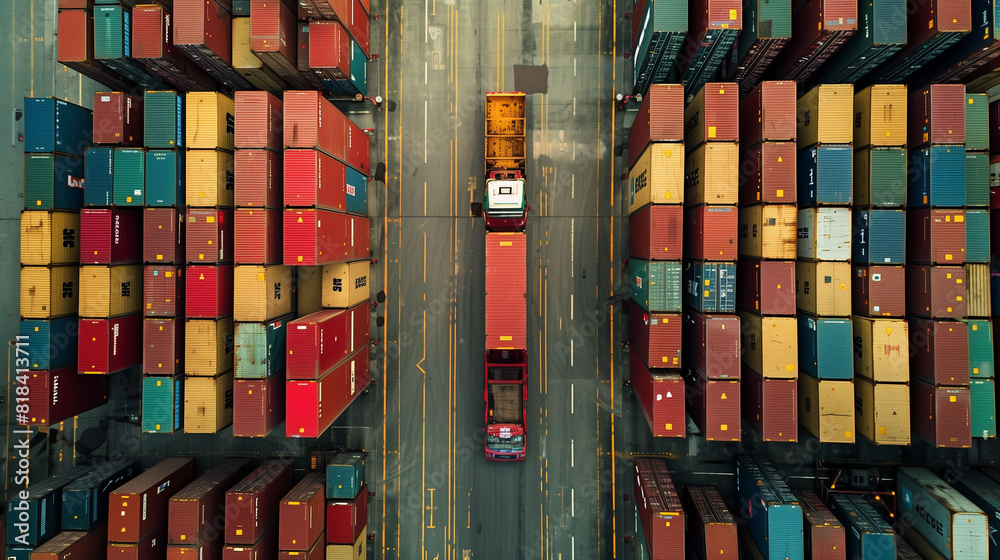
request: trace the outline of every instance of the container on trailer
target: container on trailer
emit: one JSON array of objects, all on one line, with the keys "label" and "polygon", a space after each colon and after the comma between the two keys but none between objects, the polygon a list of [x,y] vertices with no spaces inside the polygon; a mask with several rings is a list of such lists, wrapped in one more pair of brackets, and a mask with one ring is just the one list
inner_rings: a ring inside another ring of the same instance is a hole
[{"label": "container on trailer", "polygon": [[665,463],[661,459],[649,458],[636,458],[631,470],[632,486],[636,500],[636,513],[638,524],[642,529],[652,558],[670,558],[683,555],[685,550],[685,534],[686,516],[680,499]]},{"label": "container on trailer", "polygon": [[718,489],[713,486],[687,486],[690,523],[691,546],[701,558],[708,560],[723,560],[738,552],[737,524]]},{"label": "container on trailer", "polygon": [[234,334],[232,316],[219,319],[187,319],[184,328],[186,353],[184,366],[185,374],[189,376],[215,376],[232,369],[234,360],[233,354]]},{"label": "container on trailer", "polygon": [[235,267],[234,278],[234,293],[239,294],[235,299],[233,311],[234,321],[243,322],[266,322],[292,312],[292,268],[282,265],[243,265]]},{"label": "container on trailer", "polygon": [[225,540],[229,545],[251,545],[257,542],[272,524],[281,499],[292,486],[292,459],[269,459],[226,492],[225,505],[226,509]]},{"label": "container on trailer", "polygon": [[994,378],[994,361],[992,323],[992,319],[968,319],[963,322],[967,323],[969,346],[969,371],[971,379],[982,378]]},{"label": "container on trailer", "polygon": [[176,92],[167,90],[147,90],[144,95],[143,102],[143,139],[147,148],[168,149],[175,149],[183,146],[184,133],[183,129],[184,97]]},{"label": "container on trailer", "polygon": [[853,311],[855,315],[878,317],[902,317],[906,310],[905,296],[906,292],[905,270],[903,266],[870,265],[853,267],[852,295]]},{"label": "container on trailer", "polygon": [[964,146],[940,145],[930,145],[932,146],[908,150],[908,206],[913,208],[926,207],[962,207],[966,200],[966,171],[965,150]]},{"label": "container on trailer", "polygon": [[855,148],[880,147],[905,147],[907,140],[907,87],[902,84],[877,84],[864,88],[854,94],[854,127],[853,144]]},{"label": "container on trailer", "polygon": [[264,379],[234,379],[233,433],[234,437],[266,437],[283,421],[285,413],[285,377],[280,373]]},{"label": "container on trailer", "polygon": [[653,204],[645,206],[628,217],[629,232],[629,257],[650,260],[680,260],[683,256],[684,208],[679,205]]},{"label": "container on trailer", "polygon": [[964,144],[968,150],[986,151],[990,149],[989,101],[986,93],[966,93],[965,114],[965,127],[966,125]]},{"label": "container on trailer", "polygon": [[234,167],[235,169],[234,200],[236,207],[262,207],[279,208],[283,205],[282,180],[283,175],[282,160],[282,153],[263,149],[237,149],[235,153]]},{"label": "container on trailer", "polygon": [[235,354],[234,363],[236,378],[261,379],[274,375],[285,370],[286,331],[287,323],[295,317],[289,315],[266,323],[240,323],[235,326]]},{"label": "container on trailer", "polygon": [[217,524],[224,516],[226,491],[238,482],[249,472],[251,461],[245,458],[226,459],[185,486],[174,494],[169,501],[169,511],[168,544],[173,545],[194,545],[211,539],[213,535],[223,536]]},{"label": "container on trailer", "polygon": [[290,322],[287,328],[287,340],[286,371],[288,379],[302,379],[317,380],[322,378],[344,360],[369,342],[370,305],[361,304],[351,308],[342,310],[326,310],[302,317]]},{"label": "container on trailer", "polygon": [[806,490],[795,491],[795,495],[803,509],[805,550],[809,558],[816,560],[832,560],[845,558],[846,539],[844,526],[816,494]]},{"label": "container on trailer", "polygon": [[742,152],[740,157],[739,180],[739,201],[741,205],[760,203],[771,204],[795,204],[797,192],[795,167],[796,163],[796,146],[794,142],[765,142],[757,144]]},{"label": "container on trailer", "polygon": [[164,459],[141,474],[115,489],[109,499],[109,512],[108,535],[114,535],[118,542],[139,542],[161,525],[167,522],[167,508],[169,499],[194,478],[194,459],[177,457]]},{"label": "container on trailer", "polygon": [[280,209],[270,208],[237,208],[234,212],[234,238],[233,257],[235,264],[278,264],[282,262],[282,218]]},{"label": "container on trailer", "polygon": [[370,261],[364,260],[347,263],[340,263],[323,266],[323,280],[322,303],[325,308],[347,308],[367,301],[370,296],[369,276],[370,268]]},{"label": "container on trailer", "polygon": [[142,245],[143,249],[142,260],[149,263],[185,263],[185,213],[177,208],[164,208],[146,208],[142,214],[143,224],[143,232]]},{"label": "container on trailer", "polygon": [[965,213],[966,233],[965,262],[970,263],[989,263],[991,258],[990,219],[989,211],[985,209],[976,209],[968,208]]},{"label": "container on trailer", "polygon": [[142,421],[141,430],[145,433],[173,433],[181,430],[183,414],[183,388],[184,378],[182,373],[178,373],[172,376],[148,376],[142,378],[142,394],[141,413]]},{"label": "container on trailer", "polygon": [[159,150],[147,149],[145,156],[145,206],[161,206],[168,207],[184,205],[186,192],[185,179],[184,151],[177,149],[163,149]]},{"label": "container on trailer", "polygon": [[80,211],[80,264],[93,264],[116,265],[140,262],[142,257],[142,240],[141,231],[142,213],[137,209],[115,208],[111,209],[85,208]]},{"label": "container on trailer", "polygon": [[797,123],[797,141],[799,149],[816,144],[850,144],[853,140],[853,128],[852,123],[854,90],[852,84],[823,84],[814,88],[799,98],[796,105]]},{"label": "container on trailer", "polygon": [[857,265],[878,264],[905,264],[905,235],[906,219],[905,210],[877,209],[859,210],[854,213],[854,226],[852,242],[852,262]]},{"label": "container on trailer", "polygon": [[[313,266],[350,260],[353,246],[357,244],[367,245],[368,233],[367,219],[351,217],[345,214],[319,209],[285,209],[283,217],[283,254],[284,264],[295,266]],[[364,256],[369,256],[366,248]]]},{"label": "container on trailer", "polygon": [[216,263],[232,263],[233,259],[234,229],[233,209],[201,208],[188,208],[186,212],[186,262],[203,264]]},{"label": "container on trailer", "polygon": [[740,411],[740,383],[738,379],[710,379],[693,370],[688,370],[686,394],[688,412],[701,432],[706,441],[739,441],[741,416]]},{"label": "container on trailer", "polygon": [[803,314],[798,316],[799,371],[822,380],[831,379],[853,379],[851,351],[853,344],[853,325],[850,318],[826,318]]},{"label": "container on trailer", "polygon": [[[323,473],[313,472],[308,474],[286,494],[281,499],[278,506],[279,530],[278,542],[281,550],[309,551],[316,542],[323,536],[326,520],[324,510],[328,509],[325,502],[325,482]],[[332,523],[334,530],[352,529],[353,525]],[[367,490],[363,494],[364,503],[367,503]],[[361,518],[361,527],[365,525],[366,518]],[[353,519],[347,518],[342,520],[349,522]],[[349,542],[355,542],[353,537]]]},{"label": "container on trailer", "polygon": [[797,382],[795,378],[766,378],[744,366],[741,375],[741,406],[743,418],[749,423],[760,438],[765,441],[796,442],[798,433],[797,404]]},{"label": "container on trailer", "polygon": [[179,317],[184,315],[184,291],[185,285],[183,265],[145,265],[143,275],[143,311],[145,317]]},{"label": "container on trailer", "polygon": [[797,321],[795,317],[762,316],[741,311],[739,315],[741,324],[741,357],[743,365],[768,378],[798,378],[798,358]]},{"label": "container on trailer", "polygon": [[644,415],[654,437],[685,437],[686,430],[685,419],[685,390],[683,378],[679,375],[661,370],[650,370],[633,348],[630,352],[630,381]]},{"label": "container on trailer", "polygon": [[78,156],[82,156],[85,149],[91,145],[91,136],[93,125],[93,116],[89,109],[53,97],[37,97],[33,98],[24,98],[24,152],[57,153]]},{"label": "container on trailer", "polygon": [[346,165],[317,149],[289,149],[284,151],[283,164],[284,207],[305,207],[339,211],[346,211]]},{"label": "container on trailer", "polygon": [[737,259],[738,212],[736,206],[709,206],[705,205],[685,210],[685,225],[684,229],[685,257],[693,259],[706,259],[724,261]]},{"label": "container on trailer", "polygon": [[911,377],[939,385],[967,386],[969,382],[969,357],[968,324],[958,321],[936,320],[911,318],[909,322]]},{"label": "container on trailer", "polygon": [[852,380],[830,379],[818,379],[810,375],[801,375],[798,379],[799,399],[798,406],[800,423],[808,431],[818,438],[821,443],[855,443],[854,389]]},{"label": "container on trailer", "polygon": [[830,493],[830,506],[847,528],[846,552],[849,558],[861,558],[896,557],[896,534],[893,529],[867,500],[865,496],[858,494]]},{"label": "container on trailer", "polygon": [[628,183],[629,195],[628,212],[633,213],[649,204],[682,204],[684,200],[684,182],[685,164],[684,145],[680,142],[653,142],[636,160],[630,169]]},{"label": "container on trailer", "polygon": [[739,145],[734,142],[714,142],[702,144],[687,155],[685,162],[684,189],[684,203],[690,205],[705,204],[732,205],[738,203],[739,193],[738,183],[739,177]]},{"label": "container on trailer", "polygon": [[731,82],[707,82],[687,105],[684,112],[685,144],[690,147],[694,147],[705,141],[722,141],[735,142],[739,141],[739,84]]},{"label": "container on trailer", "polygon": [[709,313],[735,313],[735,263],[710,262],[702,261],[689,261],[685,264],[684,279],[685,284],[684,299],[685,304],[700,312]]},{"label": "container on trailer", "polygon": [[851,241],[852,225],[850,208],[824,207],[822,208],[803,208],[798,211],[798,234],[797,253],[799,259],[811,259],[835,261],[849,261],[851,256]]},{"label": "container on trailer", "polygon": [[350,544],[355,542],[363,533],[367,525],[368,515],[368,491],[366,486],[362,484],[355,497],[347,499],[343,498],[326,501],[326,523],[325,540],[327,544]]},{"label": "container on trailer", "polygon": [[887,383],[875,382],[863,377],[856,377],[855,382],[855,414],[857,431],[862,436],[879,445],[911,445],[910,405],[910,386],[906,383]]},{"label": "container on trailer", "polygon": [[234,143],[236,148],[242,148],[267,149],[281,152],[282,147],[283,119],[283,104],[280,98],[266,91],[237,91],[235,95],[235,120]]},{"label": "container on trailer", "polygon": [[965,161],[966,191],[965,206],[985,207],[989,206],[990,198],[990,156],[988,152],[972,152],[967,149]]},{"label": "container on trailer", "polygon": [[233,374],[231,370],[229,372],[207,377],[199,376],[189,376],[185,378],[184,395],[184,414],[183,429],[184,433],[215,433],[232,423],[233,415]]},{"label": "container on trailer", "polygon": [[65,486],[62,491],[61,500],[61,528],[65,531],[89,531],[107,521],[108,509],[108,499],[110,491],[133,477],[139,470],[137,464],[131,460],[119,460],[105,463],[91,470],[86,474]]},{"label": "container on trailer", "polygon": [[317,91],[285,91],[283,97],[283,143],[285,148],[313,148],[318,149],[342,161],[346,160],[346,117]]},{"label": "container on trailer", "polygon": [[123,92],[95,92],[93,102],[93,142],[99,144],[112,144],[124,146],[142,146],[143,121],[142,114],[142,98]]},{"label": "container on trailer", "polygon": [[48,319],[78,314],[78,296],[79,266],[55,266],[53,267],[22,267],[20,274],[20,314],[22,318],[37,319]]},{"label": "container on trailer", "polygon": [[796,81],[764,81],[759,84],[746,96],[741,101],[739,111],[741,142],[742,146],[751,146],[761,141],[769,142],[778,141],[796,141]]},{"label": "container on trailer", "polygon": [[964,266],[968,296],[966,310],[966,317],[970,318],[991,317],[992,309],[989,264],[967,264]]},{"label": "container on trailer", "polygon": [[968,297],[965,269],[963,267],[947,266],[909,265],[906,271],[906,295],[907,313],[918,317],[959,319],[966,316]]},{"label": "container on trailer", "polygon": [[996,438],[996,408],[995,383],[993,379],[971,379],[970,384],[970,425],[972,436],[978,438]]},{"label": "container on trailer", "polygon": [[367,483],[364,472],[366,457],[365,452],[339,452],[326,463],[324,468],[326,475],[326,497],[332,499],[353,499]]},{"label": "container on trailer", "polygon": [[852,293],[850,280],[851,270],[850,264],[845,262],[819,261],[798,261],[796,265],[796,302],[798,310],[822,317],[844,317],[851,314]]},{"label": "container on trailer", "polygon": [[114,172],[113,159],[115,151],[113,147],[96,146],[87,149],[84,156],[84,177],[83,200],[83,206],[109,206],[113,204],[113,192]]},{"label": "container on trailer", "polygon": [[368,183],[368,176],[352,168],[348,167],[346,170],[346,206],[347,212],[360,215],[368,215],[367,189]]},{"label": "container on trailer", "polygon": [[[234,148],[235,110],[234,100],[222,93],[212,92],[191,92],[186,95],[185,120],[185,132],[186,148],[191,149],[202,149],[211,150],[220,149],[232,152]],[[181,30],[179,25],[175,28]]]},{"label": "container on trailer", "polygon": [[[686,355],[686,361],[690,363],[698,373],[710,379],[738,378],[740,371],[740,342],[741,334],[739,317],[734,315],[707,315],[689,310],[684,313],[683,340],[687,341],[686,345],[690,353]],[[630,314],[630,343],[635,345],[632,326],[632,319]],[[650,360],[646,363],[655,363]]]},{"label": "container on trailer", "polygon": [[628,318],[629,324],[629,344],[634,347],[644,362],[654,364],[655,367],[677,369],[681,367],[681,358],[682,316],[678,314],[649,314],[633,301],[630,301]]},{"label": "container on trailer", "polygon": [[746,527],[755,544],[766,558],[801,558],[804,545],[804,519],[802,506],[781,477],[768,460],[747,456],[739,456],[737,460],[737,493],[741,503],[746,504],[744,515],[748,518]]},{"label": "container on trailer", "polygon": [[165,522],[138,543],[124,543],[108,542],[106,552],[108,560],[154,560],[165,557],[166,551],[166,543],[167,523]]},{"label": "container on trailer", "polygon": [[[991,535],[1000,525],[1000,485],[991,474],[969,469],[964,471],[951,483],[954,488],[986,514]],[[992,539],[989,539],[989,555],[993,556],[1000,551],[1000,545]]]},{"label": "container on trailer", "polygon": [[234,182],[234,162],[232,153],[219,150],[188,150],[186,154],[185,196],[188,206],[203,207],[231,207],[234,202],[233,194]]},{"label": "container on trailer", "polygon": [[37,370],[53,370],[74,364],[77,356],[78,340],[78,321],[76,317],[65,317],[60,319],[42,320],[29,319],[20,321],[19,333],[23,340],[27,342],[30,352],[28,359],[28,367]]},{"label": "container on trailer", "polygon": [[63,488],[88,471],[84,468],[74,467],[67,471],[36,482],[35,486],[23,500],[20,495],[12,496],[6,505],[7,514],[4,532],[7,546],[36,547],[60,531],[60,502]]},{"label": "container on trailer", "polygon": [[186,296],[185,315],[190,318],[216,319],[232,315],[234,300],[233,287],[234,269],[233,265],[190,265],[186,268],[185,281],[185,292]]},{"label": "container on trailer", "polygon": [[629,259],[629,268],[631,287],[631,298],[644,309],[653,312],[679,312],[681,308],[682,280],[682,270],[681,263],[676,261],[646,261],[635,259]]},{"label": "container on trailer", "polygon": [[167,319],[144,319],[143,324],[143,374],[154,375],[169,375],[182,374],[184,370],[184,320],[179,318]]},{"label": "container on trailer", "polygon": [[51,426],[107,403],[108,385],[106,377],[97,378],[78,374],[74,365],[47,371],[32,370],[28,373],[25,385],[28,389],[26,402],[30,411],[23,419],[19,419],[18,424],[29,426]]},{"label": "container on trailer", "polygon": [[41,266],[80,263],[80,214],[73,212],[47,211],[28,211],[21,212],[20,227],[20,261],[22,265],[36,265]]},{"label": "container on trailer", "polygon": [[843,171],[852,168],[853,148],[849,145],[838,145],[818,144],[800,150],[797,160],[797,202],[803,206],[824,205],[850,205],[852,201],[852,175]]},{"label": "container on trailer", "polygon": [[286,437],[316,438],[320,436],[369,384],[369,349],[366,345],[319,380],[290,380],[286,382]]},{"label": "container on trailer", "polygon": [[853,346],[854,374],[867,378],[879,383],[887,382],[906,383],[909,378],[909,334],[907,321],[902,319],[870,318],[855,316],[853,320]]},{"label": "container on trailer", "polygon": [[897,472],[897,495],[899,503],[897,514],[907,522],[941,554],[951,558],[986,558],[988,554],[989,532],[987,516],[981,509],[954,488],[925,468],[919,467],[900,467]]},{"label": "container on trailer", "polygon": [[57,154],[29,154],[24,155],[24,208],[34,210],[75,210],[81,208],[84,202],[84,159],[80,157],[68,156]]},{"label": "container on trailer", "polygon": [[80,319],[79,330],[78,372],[82,374],[90,374],[107,375],[141,365],[142,359],[142,316],[137,314],[107,319]]},{"label": "container on trailer", "polygon": [[855,151],[853,166],[853,199],[855,204],[861,206],[885,206],[889,207],[904,206],[907,202],[907,151],[903,148],[883,148],[866,148]]},{"label": "container on trailer", "polygon": [[629,131],[628,140],[629,168],[633,167],[647,145],[651,142],[682,142],[684,138],[684,86],[680,84],[652,84],[644,95],[638,112]]},{"label": "container on trailer", "polygon": [[106,556],[106,550],[107,536],[104,524],[88,532],[74,531],[63,531],[36,548],[30,554],[30,558],[34,560],[67,560],[71,558],[98,558]]},{"label": "container on trailer", "polygon": [[796,263],[792,261],[773,261],[749,259],[740,259],[737,264],[737,307],[763,315],[794,315],[796,311],[796,298],[794,292],[796,273]]},{"label": "container on trailer", "polygon": [[964,144],[966,137],[966,92],[964,84],[932,84],[910,92],[907,104],[908,120],[908,147],[912,149],[927,144],[946,144],[959,145]]}]

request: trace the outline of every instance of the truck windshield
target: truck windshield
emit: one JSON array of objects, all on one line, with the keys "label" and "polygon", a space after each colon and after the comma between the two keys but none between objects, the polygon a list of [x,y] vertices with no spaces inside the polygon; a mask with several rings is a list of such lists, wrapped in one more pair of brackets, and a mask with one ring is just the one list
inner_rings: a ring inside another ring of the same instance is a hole
[{"label": "truck windshield", "polygon": [[489,450],[494,451],[519,451],[523,449],[524,445],[524,440],[523,436],[515,436],[507,438],[503,438],[493,435],[487,435],[486,440],[486,445]]}]

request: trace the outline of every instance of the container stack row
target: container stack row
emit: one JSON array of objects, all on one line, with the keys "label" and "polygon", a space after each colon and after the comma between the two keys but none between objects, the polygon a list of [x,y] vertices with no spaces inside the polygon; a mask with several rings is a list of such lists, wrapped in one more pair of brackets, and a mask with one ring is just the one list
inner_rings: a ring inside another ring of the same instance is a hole
[{"label": "container stack row", "polygon": [[[365,475],[365,454],[356,452],[345,452],[336,454],[326,467],[326,526],[325,541],[327,558],[366,558],[368,531],[368,501],[369,495]],[[322,541],[318,544],[322,549]]]}]

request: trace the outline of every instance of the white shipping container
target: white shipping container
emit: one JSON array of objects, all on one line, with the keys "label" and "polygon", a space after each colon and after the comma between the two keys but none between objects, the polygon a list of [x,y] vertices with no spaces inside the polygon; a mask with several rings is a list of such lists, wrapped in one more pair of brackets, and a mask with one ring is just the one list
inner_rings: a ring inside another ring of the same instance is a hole
[{"label": "white shipping container", "polygon": [[926,468],[916,467],[902,467],[898,469],[897,484],[898,514],[945,557],[955,560],[981,560],[989,557],[988,548],[989,530],[985,513],[977,506]]},{"label": "white shipping container", "polygon": [[832,261],[849,261],[851,257],[851,247],[852,225],[851,208],[829,207],[800,209],[798,213],[798,258]]}]

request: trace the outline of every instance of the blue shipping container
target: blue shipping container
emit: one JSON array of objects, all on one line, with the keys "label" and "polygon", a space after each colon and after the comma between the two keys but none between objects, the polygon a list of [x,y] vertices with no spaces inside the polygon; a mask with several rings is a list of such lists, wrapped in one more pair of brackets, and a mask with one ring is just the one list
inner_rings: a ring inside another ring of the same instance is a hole
[{"label": "blue shipping container", "polygon": [[799,371],[820,379],[848,380],[853,379],[853,324],[850,318],[817,318],[802,313],[798,317]]},{"label": "blue shipping container", "polygon": [[52,154],[25,154],[24,167],[25,210],[78,210],[83,206],[84,186],[84,161],[81,157]]},{"label": "blue shipping container", "polygon": [[863,265],[888,264],[905,264],[905,238],[906,216],[903,210],[874,209],[855,212],[852,245],[852,257],[854,264]]},{"label": "blue shipping container", "polygon": [[965,218],[966,228],[966,253],[965,260],[969,263],[990,263],[990,220],[989,211],[985,209],[967,209]]},{"label": "blue shipping container", "polygon": [[694,261],[685,264],[685,303],[700,312],[707,313],[735,313],[735,263],[726,263]]},{"label": "blue shipping container", "polygon": [[6,536],[6,543],[11,546],[36,547],[50,538],[60,532],[61,517],[60,512],[62,488],[87,472],[84,468],[74,467],[73,469],[49,479],[44,479],[31,487],[28,498],[23,500],[13,493],[7,505]]},{"label": "blue shipping container", "polygon": [[113,199],[114,168],[113,164],[114,148],[110,147],[95,147],[87,149],[85,157],[85,171],[84,206],[111,206]]},{"label": "blue shipping container", "polygon": [[34,319],[22,320],[20,326],[20,335],[26,337],[30,350],[30,368],[38,370],[51,370],[73,365],[77,359],[78,337],[78,318],[74,316],[48,320]]},{"label": "blue shipping container", "polygon": [[896,536],[892,528],[863,496],[850,494],[832,493],[830,497],[830,507],[832,512],[844,523],[848,558],[861,560],[892,559],[896,558]]},{"label": "blue shipping container", "polygon": [[966,185],[965,149],[961,146],[935,145],[921,149],[909,151],[908,193],[908,206],[913,207],[962,207],[966,200]]},{"label": "blue shipping container", "polygon": [[364,475],[365,457],[364,453],[354,452],[338,453],[326,467],[326,497],[334,499],[353,499],[364,484]]},{"label": "blue shipping container", "polygon": [[30,560],[34,548],[25,548],[17,547],[19,548],[8,547],[5,551],[5,556],[6,560]]},{"label": "blue shipping container", "polygon": [[145,158],[145,206],[166,207],[185,205],[184,164],[184,150],[147,150]]},{"label": "blue shipping container", "polygon": [[803,510],[795,496],[767,460],[743,456],[737,458],[737,489],[741,505],[741,513],[747,521],[746,526],[753,540],[765,558],[779,558],[791,560],[804,560]]},{"label": "blue shipping container", "polygon": [[183,375],[169,376],[154,376],[144,377],[142,381],[142,388],[141,417],[142,421],[141,430],[145,433],[172,433],[181,429],[183,413]]},{"label": "blue shipping container", "polygon": [[93,116],[90,110],[55,98],[25,98],[24,121],[24,138],[25,152],[51,152],[79,156],[83,156],[85,151],[92,143]]},{"label": "blue shipping container", "polygon": [[851,205],[853,191],[852,172],[853,150],[851,146],[831,145],[814,145],[800,151],[798,156],[797,199],[800,206],[829,205]]},{"label": "blue shipping container", "polygon": [[139,470],[136,464],[130,460],[103,463],[84,476],[66,486],[62,491],[62,531],[89,531],[107,520],[108,514],[108,500],[111,492],[133,477]]},{"label": "blue shipping container", "polygon": [[368,207],[367,200],[367,176],[346,165],[346,185],[347,197],[346,210],[350,213],[366,216]]}]

